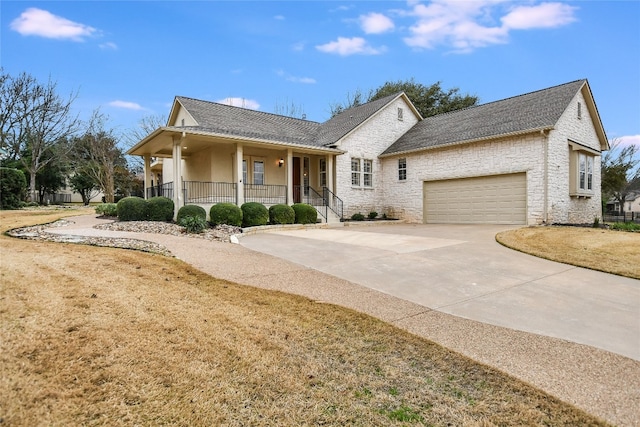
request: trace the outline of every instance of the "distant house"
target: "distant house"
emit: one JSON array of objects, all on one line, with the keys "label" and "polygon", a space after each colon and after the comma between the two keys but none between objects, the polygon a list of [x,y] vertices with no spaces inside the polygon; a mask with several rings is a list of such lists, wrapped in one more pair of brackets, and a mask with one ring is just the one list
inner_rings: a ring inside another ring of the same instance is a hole
[{"label": "distant house", "polygon": [[156,130],[130,149],[128,154],[142,156],[145,161],[145,185],[148,195],[163,194],[173,198],[177,206],[194,203],[206,206],[222,201],[241,204],[247,201],[258,201],[266,204],[306,202],[313,204],[328,221],[374,211],[411,222],[428,223],[490,223],[507,224],[586,223],[601,215],[600,175],[600,155],[609,145],[587,80],[580,80],[538,91],[424,119],[403,92],[349,109],[323,123],[319,123],[183,97],[176,97],[166,126]]},{"label": "distant house", "polygon": [[626,196],[625,201],[622,205],[622,209],[620,209],[620,202],[614,198],[612,198],[607,201],[607,211],[619,213],[619,212],[628,213],[632,212],[640,214],[640,191],[630,191]]}]

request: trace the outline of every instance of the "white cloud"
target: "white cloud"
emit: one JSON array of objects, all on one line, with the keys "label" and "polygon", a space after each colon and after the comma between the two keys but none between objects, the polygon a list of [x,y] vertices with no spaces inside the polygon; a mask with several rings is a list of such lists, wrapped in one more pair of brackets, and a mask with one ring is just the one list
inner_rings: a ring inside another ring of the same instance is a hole
[{"label": "white cloud", "polygon": [[231,106],[240,107],[248,109],[257,110],[259,109],[260,105],[257,101],[249,99],[237,97],[228,97],[223,99],[216,101],[218,103],[227,105]]},{"label": "white cloud", "polygon": [[146,109],[137,103],[119,100],[115,100],[108,103],[109,106],[117,108],[129,109],[130,110],[141,111]]},{"label": "white cloud", "polygon": [[301,77],[293,76],[287,73],[283,70],[277,70],[276,73],[279,76],[284,78],[285,80],[296,83],[309,84],[314,84],[317,82],[314,78],[308,77]]},{"label": "white cloud", "polygon": [[386,16],[382,14],[378,13],[370,13],[366,15],[361,15],[359,18],[361,26],[363,30],[366,34],[378,34],[386,32],[394,29],[394,24],[392,20]]},{"label": "white cloud", "polygon": [[118,50],[118,46],[115,43],[111,42],[105,42],[107,43],[100,44],[99,47],[104,50]]},{"label": "white cloud", "polygon": [[574,15],[576,8],[563,3],[543,3],[535,6],[520,6],[515,8],[505,16],[500,19],[506,28],[516,29],[549,28],[563,26],[575,21],[576,19]]},{"label": "white cloud", "polygon": [[511,30],[518,30],[556,27],[566,25],[576,20],[575,15],[577,8],[560,3],[552,2],[529,6],[517,6],[509,10],[505,10],[505,0],[478,0],[474,1],[434,0],[428,4],[418,3],[411,3],[412,9],[403,15],[415,17],[417,21],[409,28],[410,36],[404,38],[405,43],[411,47],[431,49],[441,45],[453,47],[455,52],[466,53],[478,48],[507,42]]},{"label": "white cloud", "polygon": [[624,147],[636,145],[640,151],[640,135],[626,135],[628,136],[617,137],[612,140],[608,142],[612,143],[617,141],[620,147]]},{"label": "white cloud", "polygon": [[278,20],[285,20],[285,17],[282,15],[277,15],[273,17],[275,18],[273,19]]},{"label": "white cloud", "polygon": [[26,36],[30,35],[56,39],[67,39],[75,41],[82,41],[86,38],[96,34],[99,30],[87,25],[71,21],[65,18],[52,14],[48,11],[36,8],[29,8],[23,12],[20,16],[12,21],[10,25],[11,29],[21,34]]},{"label": "white cloud", "polygon": [[376,48],[373,47],[368,44],[365,39],[359,37],[347,38],[339,36],[337,40],[321,45],[317,45],[316,48],[321,51],[327,53],[337,54],[341,56],[347,56],[355,54],[374,55],[382,53],[386,50],[384,47]]}]

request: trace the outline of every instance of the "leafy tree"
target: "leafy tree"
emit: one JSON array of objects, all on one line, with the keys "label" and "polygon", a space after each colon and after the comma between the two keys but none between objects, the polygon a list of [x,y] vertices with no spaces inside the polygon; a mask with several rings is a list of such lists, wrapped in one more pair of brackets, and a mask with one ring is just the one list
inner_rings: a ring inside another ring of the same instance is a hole
[{"label": "leafy tree", "polygon": [[601,186],[603,203],[612,198],[619,202],[620,208],[620,213],[622,213],[624,204],[629,193],[640,186],[640,158],[638,158],[640,153],[640,147],[635,144],[623,146],[620,139],[612,141],[610,149],[602,156],[601,167]]},{"label": "leafy tree", "polygon": [[55,151],[51,148],[43,155],[43,159],[47,160],[45,166],[40,169],[36,175],[36,184],[38,195],[38,201],[41,205],[45,203],[44,197],[48,194],[54,194],[60,189],[65,187],[66,183],[66,176],[67,172],[65,163],[62,161],[52,161],[51,157],[56,157]]},{"label": "leafy tree", "polygon": [[[55,146],[59,155],[74,148],[70,145],[56,147],[60,142],[65,140],[77,131],[79,124],[78,117],[71,114],[71,107],[76,95],[72,93],[68,98],[62,98],[57,92],[57,83],[50,80],[44,84],[39,82],[32,76],[24,72],[16,77],[11,76],[0,69],[0,142],[3,149],[8,153],[8,157],[14,159],[20,159],[29,175],[29,192],[31,200],[35,200],[38,195],[36,177],[39,171],[49,163],[57,160],[58,156],[47,157],[46,153]],[[28,149],[31,155],[27,157],[19,156]]]},{"label": "leafy tree", "polygon": [[[370,92],[366,102],[374,101],[403,91],[423,117],[427,117],[476,105],[479,97],[466,94],[460,94],[459,88],[453,88],[446,91],[442,89],[441,82],[437,82],[429,86],[416,82],[414,78],[404,81],[399,80],[395,82],[388,81],[378,88]],[[331,106],[332,117],[345,110],[362,104],[363,94],[358,90],[353,96],[348,96],[347,103],[343,105],[339,104]]]},{"label": "leafy tree", "polygon": [[70,186],[73,190],[81,195],[83,202],[85,206],[89,205],[90,201],[99,194],[100,189],[95,181],[84,168],[78,168],[69,179]]}]

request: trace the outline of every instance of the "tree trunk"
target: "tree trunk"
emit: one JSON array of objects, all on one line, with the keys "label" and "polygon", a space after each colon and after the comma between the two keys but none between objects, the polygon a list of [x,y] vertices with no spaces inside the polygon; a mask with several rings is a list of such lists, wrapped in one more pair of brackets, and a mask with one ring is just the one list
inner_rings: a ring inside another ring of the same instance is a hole
[{"label": "tree trunk", "polygon": [[38,192],[36,186],[36,173],[34,172],[30,172],[30,176],[29,197],[29,201],[32,202],[36,202],[38,199]]}]

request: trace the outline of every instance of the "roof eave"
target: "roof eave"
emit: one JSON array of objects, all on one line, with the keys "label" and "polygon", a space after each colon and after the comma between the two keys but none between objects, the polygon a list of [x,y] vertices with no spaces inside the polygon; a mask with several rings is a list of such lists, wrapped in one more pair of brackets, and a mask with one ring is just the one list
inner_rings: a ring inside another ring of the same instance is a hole
[{"label": "roof eave", "polygon": [[585,82],[581,89],[584,97],[587,101],[587,107],[592,118],[596,133],[600,141],[601,151],[605,151],[610,149],[610,145],[595,102],[590,86],[586,79]]},{"label": "roof eave", "polygon": [[499,139],[528,134],[543,132],[553,130],[554,126],[546,126],[520,131],[505,133],[493,136],[478,138],[447,143],[434,146],[415,148],[416,149],[398,151],[391,153],[381,154],[377,157],[382,158],[391,157],[400,155],[417,153],[417,152],[434,150],[454,146],[494,140]]},{"label": "roof eave", "polygon": [[168,126],[157,129],[146,137],[133,147],[126,152],[130,155],[141,155],[133,153],[157,136],[164,132],[169,132],[177,134],[192,135],[211,137],[227,140],[241,142],[248,142],[261,145],[288,147],[334,154],[344,154],[345,151],[334,148],[293,143],[256,138],[225,134],[207,131],[200,131],[192,129],[184,129],[179,127]]}]

